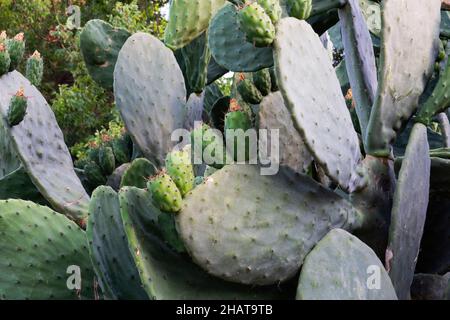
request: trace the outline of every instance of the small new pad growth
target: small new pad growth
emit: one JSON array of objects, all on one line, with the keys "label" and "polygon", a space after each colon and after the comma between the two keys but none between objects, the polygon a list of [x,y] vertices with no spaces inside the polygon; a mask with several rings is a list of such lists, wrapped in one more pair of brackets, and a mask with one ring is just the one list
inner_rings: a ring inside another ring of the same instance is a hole
[{"label": "small new pad growth", "polygon": [[253,43],[257,47],[265,47],[270,46],[275,38],[275,28],[273,24],[269,15],[265,11],[258,3],[255,2],[247,5],[239,11],[239,20],[240,24],[246,35],[247,42]]},{"label": "small new pad growth", "polygon": [[195,178],[193,168],[191,161],[190,153],[187,148],[180,150],[175,150],[168,154],[165,161],[166,167],[167,172],[177,186],[180,192],[183,197],[190,191],[194,188],[194,182]]},{"label": "small new pad growth", "polygon": [[167,173],[163,170],[162,170],[154,176],[150,178],[147,184],[148,189],[151,191],[152,197],[155,204],[160,210],[171,213],[176,213],[181,210],[182,198],[181,194],[175,183]]},{"label": "small new pad growth", "polygon": [[43,60],[40,53],[37,50],[28,58],[26,66],[26,76],[29,81],[35,86],[39,86],[41,83],[43,75]]},{"label": "small new pad growth", "polygon": [[27,99],[25,95],[24,94],[24,89],[22,88],[17,91],[17,92],[12,98],[10,102],[9,108],[8,110],[7,121],[10,126],[15,126],[21,123],[24,118],[26,114],[27,106]]},{"label": "small new pad growth", "polygon": [[287,0],[287,6],[289,14],[289,16],[294,17],[301,20],[305,20],[309,18],[311,14],[312,8],[312,0]]},{"label": "small new pad growth", "polygon": [[9,71],[10,64],[11,62],[10,56],[4,44],[3,44],[0,39],[0,76],[4,75],[5,74]]},{"label": "small new pad growth", "polygon": [[25,46],[24,33],[19,33],[12,39],[8,39],[6,42],[6,47],[11,59],[11,61],[9,69],[10,72],[16,70],[23,58],[25,51]]}]

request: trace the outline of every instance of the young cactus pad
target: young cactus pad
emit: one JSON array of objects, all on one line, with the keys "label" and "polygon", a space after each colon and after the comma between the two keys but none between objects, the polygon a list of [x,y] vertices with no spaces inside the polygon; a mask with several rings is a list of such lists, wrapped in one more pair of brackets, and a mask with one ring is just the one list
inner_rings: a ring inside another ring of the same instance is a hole
[{"label": "young cactus pad", "polygon": [[390,154],[390,146],[404,122],[408,120],[418,106],[419,98],[423,91],[430,75],[433,70],[434,62],[437,56],[439,47],[439,28],[441,0],[399,0],[397,1],[383,1],[382,8],[382,41],[380,61],[379,84],[376,99],[373,106],[365,139],[366,150],[370,155],[388,157]]},{"label": "young cactus pad", "polygon": [[171,150],[175,143],[171,141],[171,134],[176,129],[183,128],[185,117],[186,89],[182,73],[172,52],[163,43],[153,36],[145,33],[136,33],[127,40],[119,54],[114,74],[114,91],[116,103],[130,135],[146,157],[157,165],[163,165],[166,154]]},{"label": "young cactus pad", "polygon": [[173,0],[171,3],[168,26],[166,28],[164,37],[164,41],[167,46],[173,50],[181,48],[188,44],[203,33],[208,28],[210,20],[214,15],[226,2],[225,0]]},{"label": "young cactus pad", "polygon": [[[2,237],[0,244],[1,259],[0,264],[0,299],[93,299],[95,282],[87,247],[87,241],[85,233],[74,223],[62,215],[55,212],[50,209],[31,202],[20,200],[1,200],[0,205],[0,233]],[[77,282],[81,286],[77,292]],[[75,286],[69,288],[68,284]]]},{"label": "young cactus pad", "polygon": [[[358,137],[353,126],[337,77],[327,53],[317,35],[308,23],[294,18],[284,18],[278,23],[275,45],[275,59],[280,87],[286,104],[294,120],[294,125],[299,132],[315,159],[321,166],[328,176],[344,188],[352,192],[360,186],[361,180],[358,171],[361,156]],[[296,34],[296,41],[291,41],[292,34]]]},{"label": "young cactus pad", "polygon": [[272,48],[257,48],[251,43],[247,42],[245,34],[239,27],[238,14],[238,9],[230,3],[228,3],[220,9],[211,22],[208,31],[208,42],[212,55],[217,63],[228,70],[236,72],[253,72],[273,65]]},{"label": "young cactus pad", "polygon": [[[397,300],[396,294],[388,275],[381,262],[371,248],[354,236],[344,230],[338,229],[334,229],[327,234],[315,247],[307,256],[301,272],[297,292],[297,299],[302,300]],[[379,274],[379,287],[369,287],[369,285],[376,285],[376,282],[371,283],[370,274],[377,276]]]},{"label": "young cactus pad", "polygon": [[260,289],[248,286],[238,285],[223,281],[209,275],[190,261],[185,255],[179,254],[167,245],[157,226],[160,215],[168,213],[161,213],[152,203],[146,191],[128,187],[122,189],[119,194],[121,216],[128,242],[129,247],[139,271],[143,287],[150,298],[159,300],[168,299],[180,300],[185,299],[215,299],[219,300],[228,299],[270,299],[283,298],[282,292],[277,288],[264,288]]},{"label": "young cactus pad", "polygon": [[40,92],[23,76],[17,72],[12,72],[0,78],[0,108],[1,114],[6,115],[11,97],[10,93],[18,90],[23,87],[25,95],[29,97],[28,101],[27,116],[20,124],[8,130],[16,151],[34,184],[55,209],[80,222],[87,216],[89,198],[74,170],[71,156],[63,138],[63,134],[56,121],[54,114]]},{"label": "young cactus pad", "polygon": [[276,176],[262,176],[258,166],[253,165],[228,165],[206,179],[204,183],[196,187],[184,200],[183,210],[176,216],[178,229],[188,251],[196,263],[211,274],[232,282],[256,285],[276,284],[287,280],[296,274],[303,262],[304,258],[319,240],[332,228],[353,229],[359,225],[360,215],[350,204],[333,192],[322,187],[307,176],[295,174],[291,171],[282,169]]}]

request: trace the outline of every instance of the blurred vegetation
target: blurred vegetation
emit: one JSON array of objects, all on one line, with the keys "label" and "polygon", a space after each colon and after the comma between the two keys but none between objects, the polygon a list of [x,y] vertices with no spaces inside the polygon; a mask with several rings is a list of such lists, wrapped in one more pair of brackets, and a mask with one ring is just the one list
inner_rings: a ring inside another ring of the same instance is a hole
[{"label": "blurred vegetation", "polygon": [[[94,82],[88,74],[83,62],[79,47],[79,35],[82,30],[65,23],[68,19],[67,8],[71,5],[79,6],[81,13],[81,27],[89,20],[95,18],[106,20],[115,26],[126,28],[131,32],[144,31],[162,37],[166,23],[160,11],[161,7],[166,4],[169,0],[124,0],[120,1],[100,0],[0,0],[0,30],[5,30],[11,36],[24,31],[27,44],[27,51],[26,55],[30,55],[34,50],[38,50],[44,58],[44,78],[40,90],[54,110],[58,122],[63,131],[66,142],[74,154],[81,155],[89,142],[96,139],[100,132],[117,131],[117,126],[122,126],[114,106],[112,94],[106,91]],[[24,64],[18,68],[23,72]]]}]

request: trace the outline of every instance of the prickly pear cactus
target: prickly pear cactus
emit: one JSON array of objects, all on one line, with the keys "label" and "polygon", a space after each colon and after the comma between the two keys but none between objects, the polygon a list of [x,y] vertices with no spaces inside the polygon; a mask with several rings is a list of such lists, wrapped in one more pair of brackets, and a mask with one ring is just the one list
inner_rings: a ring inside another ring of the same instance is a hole
[{"label": "prickly pear cactus", "polygon": [[173,0],[171,3],[169,17],[169,22],[164,34],[164,41],[167,46],[175,50],[183,47],[196,38],[208,28],[210,20],[214,15],[226,2],[225,0],[197,0],[193,1],[187,0]]},{"label": "prickly pear cactus", "polygon": [[[390,153],[390,147],[402,125],[413,113],[417,109],[419,98],[433,69],[434,62],[438,52],[440,11],[441,1],[435,0],[424,2],[420,0],[401,0],[397,1],[384,1],[382,5],[382,33],[381,38],[382,42],[380,74],[377,96],[373,106],[367,130],[366,143],[367,152],[376,156],[388,157]],[[411,46],[418,49],[413,54],[409,54]],[[422,28],[416,28],[419,24]]]},{"label": "prickly pear cactus", "polygon": [[262,285],[276,284],[287,280],[295,275],[302,264],[305,257],[318,241],[330,230],[337,227],[352,230],[360,224],[360,215],[349,203],[334,193],[322,187],[306,176],[293,174],[291,170],[283,170],[275,176],[262,176],[257,165],[229,165],[207,178],[204,183],[196,187],[185,199],[182,210],[177,217],[178,230],[188,250],[195,262],[209,273],[226,280],[245,284]]},{"label": "prickly pear cactus", "polygon": [[229,3],[222,7],[213,18],[208,29],[208,44],[211,50],[212,55],[217,63],[228,70],[238,72],[253,72],[263,68],[273,66],[272,48],[256,48],[253,44],[246,41],[246,35],[240,28],[238,18],[238,9],[233,5]]},{"label": "prickly pear cactus", "polygon": [[243,8],[239,12],[239,23],[243,31],[245,32],[247,41],[251,43],[257,47],[266,47],[270,45],[273,41],[275,37],[275,28],[271,20],[271,18],[261,6],[256,2],[249,4],[245,4]]},{"label": "prickly pear cactus", "polygon": [[0,205],[0,231],[2,238],[0,245],[1,258],[0,263],[0,299],[94,299],[95,282],[87,247],[86,233],[70,220],[46,207],[22,200],[1,200]]},{"label": "prickly pear cactus", "polygon": [[30,80],[31,84],[35,86],[39,86],[41,83],[43,75],[43,71],[44,65],[43,60],[40,53],[36,51],[28,58],[26,66],[26,77]]},{"label": "prickly pear cactus", "polygon": [[22,87],[16,94],[12,97],[10,102],[6,119],[7,119],[7,123],[12,127],[17,125],[25,118],[28,102],[28,98],[24,96],[24,91]]},{"label": "prickly pear cactus", "polygon": [[87,215],[87,210],[89,198],[74,170],[71,157],[63,138],[61,130],[56,122],[55,116],[45,100],[40,93],[27,79],[17,72],[12,72],[0,78],[0,112],[4,117],[7,113],[12,93],[17,92],[20,88],[24,88],[24,95],[28,97],[28,103],[27,114],[22,122],[14,127],[5,127],[10,137],[15,149],[35,186],[54,208],[83,224],[84,219]]},{"label": "prickly pear cactus", "polygon": [[[353,191],[360,187],[361,179],[358,169],[361,158],[358,138],[354,128],[343,97],[341,91],[339,83],[328,56],[319,38],[307,22],[291,18],[284,18],[278,24],[275,45],[275,57],[276,67],[279,83],[284,100],[293,118],[294,125],[301,135],[316,161],[320,164],[329,177],[346,190]],[[299,39],[295,42],[291,41],[291,34],[297,34]],[[300,54],[302,59],[295,58]]]},{"label": "prickly pear cactus", "polygon": [[[388,275],[381,262],[371,248],[366,245],[356,237],[341,229],[334,229],[327,234],[314,248],[307,256],[301,272],[297,292],[297,299],[302,300],[398,300]],[[376,277],[370,278],[371,273]],[[378,288],[376,282],[379,279]]]},{"label": "prickly pear cactus", "polygon": [[114,74],[114,92],[117,105],[129,133],[146,157],[157,165],[163,165],[166,154],[171,150],[175,143],[171,141],[171,134],[176,129],[183,128],[185,116],[186,90],[182,73],[171,50],[165,47],[163,43],[151,35],[143,33],[136,33],[127,40],[119,54]]},{"label": "prickly pear cactus", "polygon": [[89,251],[93,261],[93,265],[103,291],[106,296],[113,299],[146,299],[148,298],[141,285],[139,274],[128,246],[126,237],[120,214],[120,207],[118,194],[108,187],[101,187],[96,189],[93,194],[89,209],[89,218],[86,232],[89,243]]},{"label": "prickly pear cactus", "polygon": [[154,176],[149,178],[149,181],[147,185],[149,190],[151,193],[154,202],[160,210],[170,213],[176,213],[180,211],[182,202],[182,196],[177,186],[170,176],[163,170]]},{"label": "prickly pear cactus", "polygon": [[399,299],[408,299],[413,278],[423,232],[429,199],[430,181],[430,167],[431,163],[428,152],[429,148],[427,137],[426,127],[421,124],[416,124],[413,128],[399,175],[393,203],[389,240],[386,257],[386,262],[389,274],[391,278]]},{"label": "prickly pear cactus", "polygon": [[113,75],[115,66],[119,52],[125,42],[131,35],[127,30],[115,28],[106,22],[96,19],[87,22],[80,36],[80,46],[86,66],[92,78],[102,86],[108,89],[113,89]]}]

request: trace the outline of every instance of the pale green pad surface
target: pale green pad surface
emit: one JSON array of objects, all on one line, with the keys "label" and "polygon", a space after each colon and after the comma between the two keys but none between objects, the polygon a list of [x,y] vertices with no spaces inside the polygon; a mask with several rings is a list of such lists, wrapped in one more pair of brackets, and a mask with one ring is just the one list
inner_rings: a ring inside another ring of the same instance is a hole
[{"label": "pale green pad surface", "polygon": [[[372,249],[357,238],[344,230],[338,229],[334,229],[327,234],[306,257],[300,276],[297,292],[297,300],[397,300],[396,294],[388,275],[382,264]],[[373,270],[378,270],[379,280],[379,289],[369,289],[368,284],[373,285],[369,278],[372,275],[376,275]]]},{"label": "pale green pad surface", "polygon": [[[64,216],[49,209],[31,202],[19,200],[0,201],[0,250],[1,254],[0,265],[0,299],[67,299],[94,298],[94,276],[88,251],[85,233],[74,223]],[[80,266],[81,284],[81,290],[79,294],[74,290],[68,290],[67,281],[71,275],[67,270],[69,266]]]},{"label": "pale green pad surface", "polygon": [[185,116],[186,91],[182,73],[171,50],[165,47],[163,43],[156,38],[146,33],[136,33],[127,40],[119,54],[114,74],[114,91],[116,102],[128,131],[147,159],[153,161],[158,165],[163,165],[165,156],[172,148],[175,143],[171,141],[171,135],[174,130],[183,127]]},{"label": "pale green pad surface", "polygon": [[331,229],[337,227],[352,229],[359,223],[359,214],[348,202],[332,192],[324,188],[307,176],[295,174],[290,170],[282,170],[275,176],[262,176],[259,167],[254,165],[229,165],[213,174],[186,196],[182,210],[177,217],[178,230],[188,251],[196,262],[210,273],[227,280],[241,283],[262,285],[279,283],[292,277],[299,270],[304,258],[318,241]]},{"label": "pale green pad surface", "polygon": [[391,219],[388,250],[392,251],[393,259],[387,262],[390,268],[389,274],[395,287],[399,299],[408,299],[410,286],[413,280],[414,272],[426,217],[429,198],[430,182],[430,159],[428,151],[429,147],[427,139],[427,128],[422,124],[418,123],[413,127],[400,171],[394,197]]},{"label": "pale green pad surface", "polygon": [[223,0],[172,0],[169,15],[169,21],[165,31],[165,42],[167,46],[175,50],[183,47],[196,38],[208,28],[210,20],[214,15],[227,1]]},{"label": "pale green pad surface", "polygon": [[279,140],[273,140],[279,144],[279,164],[290,167],[293,170],[300,173],[306,172],[312,161],[312,157],[305,145],[302,138],[298,132],[294,127],[289,111],[285,105],[281,94],[279,91],[271,93],[262,100],[259,110],[259,129],[267,129],[267,141],[261,140],[261,133],[260,136],[260,145],[258,149],[267,150],[268,155],[271,155],[271,140],[272,134],[271,130],[279,130]]},{"label": "pale green pad surface", "polygon": [[272,299],[282,297],[282,293],[276,288],[259,289],[225,282],[210,276],[194,264],[184,255],[179,254],[172,250],[164,241],[158,227],[159,215],[164,214],[154,207],[148,192],[134,188],[123,188],[119,194],[122,218],[130,249],[140,274],[144,289],[151,298],[161,300],[172,299],[176,300],[193,299]]},{"label": "pale green pad surface", "polygon": [[360,180],[357,170],[361,157],[358,137],[353,127],[352,121],[343,96],[341,92],[340,85],[328,55],[319,38],[308,23],[294,18],[283,18],[277,26],[277,36],[275,42],[275,61],[280,87],[285,101],[292,115],[295,126],[300,133],[315,159],[322,167],[328,176],[347,190],[352,191],[357,188]]},{"label": "pale green pad surface", "polygon": [[367,132],[366,140],[367,152],[377,156],[390,156],[390,146],[396,138],[397,132],[401,127],[403,122],[407,121],[417,108],[419,99],[432,72],[438,49],[439,25],[441,0],[397,0],[395,1],[384,1],[382,8],[382,41],[380,61],[379,82],[377,96],[372,111]]},{"label": "pale green pad surface", "polygon": [[68,215],[74,219],[82,219],[87,215],[89,198],[75,172],[69,151],[64,141],[63,134],[56,121],[55,115],[39,91],[23,76],[15,71],[0,78],[0,112],[4,117],[7,113],[10,99],[22,86],[28,99],[27,113],[24,120],[18,125],[8,129],[15,148],[32,181],[42,194],[51,204],[57,210]]}]

